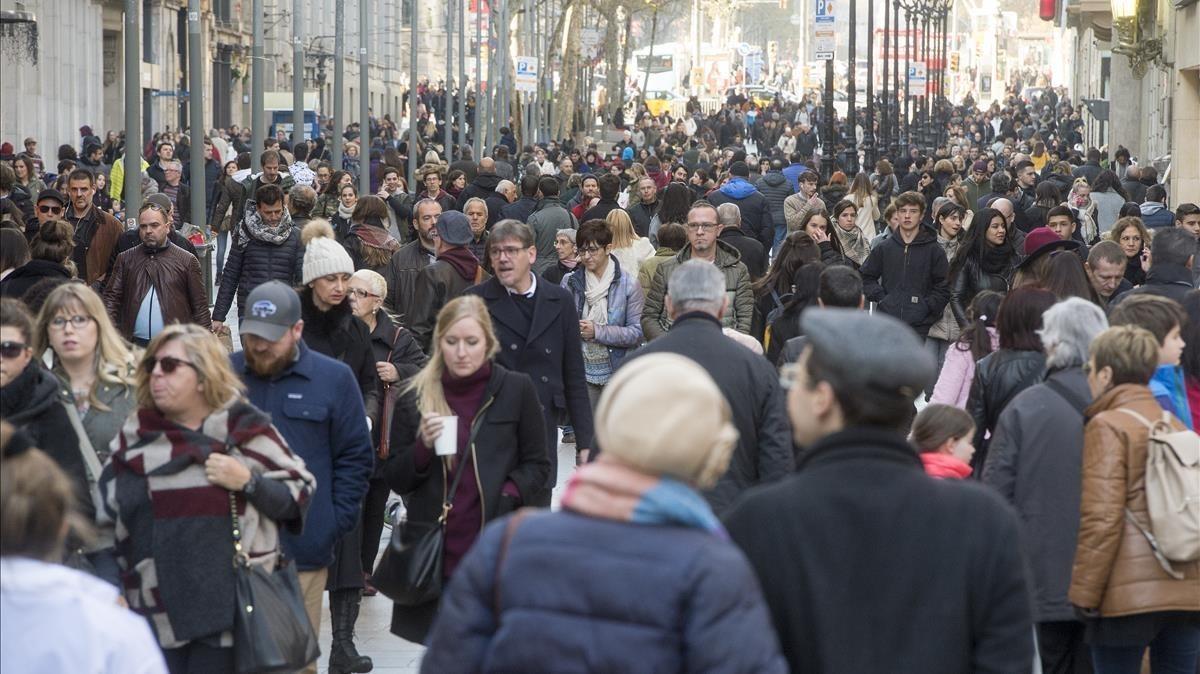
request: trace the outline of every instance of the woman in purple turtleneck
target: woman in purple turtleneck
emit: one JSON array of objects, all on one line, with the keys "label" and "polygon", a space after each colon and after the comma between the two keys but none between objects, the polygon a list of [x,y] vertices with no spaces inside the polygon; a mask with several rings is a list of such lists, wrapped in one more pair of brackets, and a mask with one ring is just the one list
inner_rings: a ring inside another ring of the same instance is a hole
[{"label": "woman in purple turtleneck", "polygon": [[[444,543],[443,574],[448,580],[486,523],[519,507],[546,484],[550,468],[546,447],[541,408],[532,381],[525,374],[507,370],[493,360],[499,347],[486,306],[479,297],[467,295],[448,302],[438,314],[430,360],[405,389],[396,404],[391,431],[391,452],[383,471],[389,488],[405,497],[409,522],[433,523],[442,514],[444,500],[452,504],[447,517]],[[415,607],[394,605],[391,632],[418,644],[424,640],[437,607],[437,600]],[[434,449],[446,416],[457,416],[457,454],[451,457],[436,456]],[[462,471],[455,488],[455,475]]]}]

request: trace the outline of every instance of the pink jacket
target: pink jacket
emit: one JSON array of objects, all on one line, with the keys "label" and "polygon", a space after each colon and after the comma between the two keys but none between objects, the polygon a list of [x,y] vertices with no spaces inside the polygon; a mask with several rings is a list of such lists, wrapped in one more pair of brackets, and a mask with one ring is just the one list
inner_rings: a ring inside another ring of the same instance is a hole
[{"label": "pink jacket", "polygon": [[[952,405],[961,409],[965,409],[973,380],[975,368],[975,362],[970,351],[961,349],[958,343],[951,345],[947,350],[942,368],[929,402]],[[998,334],[995,328],[987,328],[990,336],[993,351],[998,348]]]}]

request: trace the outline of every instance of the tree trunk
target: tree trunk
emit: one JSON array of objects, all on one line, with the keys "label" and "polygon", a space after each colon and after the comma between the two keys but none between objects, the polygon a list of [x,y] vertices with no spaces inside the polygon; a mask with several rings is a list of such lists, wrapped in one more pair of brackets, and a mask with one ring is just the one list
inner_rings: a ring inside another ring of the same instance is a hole
[{"label": "tree trunk", "polygon": [[606,33],[604,43],[604,53],[606,68],[605,90],[606,95],[605,106],[603,113],[607,122],[611,119],[616,110],[623,86],[620,33],[621,29],[616,6],[605,5],[602,12],[606,25]]},{"label": "tree trunk", "polygon": [[648,83],[654,51],[654,44],[656,36],[658,15],[658,6],[655,4],[652,17],[652,27],[650,37],[650,42],[642,89],[642,105],[646,105]]},{"label": "tree trunk", "polygon": [[557,106],[557,113],[552,131],[552,138],[561,139],[569,137],[575,113],[577,88],[579,81],[580,41],[574,38],[582,29],[582,5],[575,0],[571,0],[564,12],[564,21],[560,22],[560,26],[565,26],[568,39],[555,41],[562,47],[561,60],[561,80],[554,96]]},{"label": "tree trunk", "polygon": [[614,115],[616,110],[624,106],[627,93],[624,83],[624,78],[633,47],[632,32],[632,13],[626,8],[623,41],[622,61],[619,74],[621,81],[615,101],[617,103],[613,109]]}]

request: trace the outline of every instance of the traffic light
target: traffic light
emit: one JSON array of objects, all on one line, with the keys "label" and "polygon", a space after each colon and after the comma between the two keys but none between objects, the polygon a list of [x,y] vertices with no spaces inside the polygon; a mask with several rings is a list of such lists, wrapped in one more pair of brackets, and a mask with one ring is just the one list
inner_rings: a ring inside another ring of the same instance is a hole
[{"label": "traffic light", "polygon": [[949,70],[953,72],[958,72],[959,70],[960,56],[958,52],[952,52],[949,56]]},{"label": "traffic light", "polygon": [[1053,21],[1057,16],[1057,0],[1039,0],[1039,17],[1045,21]]}]

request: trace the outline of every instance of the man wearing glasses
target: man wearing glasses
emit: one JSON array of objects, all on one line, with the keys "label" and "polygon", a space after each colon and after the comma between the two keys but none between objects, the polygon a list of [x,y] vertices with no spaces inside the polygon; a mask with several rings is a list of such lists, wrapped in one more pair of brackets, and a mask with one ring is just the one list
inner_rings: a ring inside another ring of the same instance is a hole
[{"label": "man wearing glasses", "polygon": [[90,285],[100,286],[106,277],[107,264],[123,230],[119,221],[111,215],[102,211],[94,205],[95,175],[86,169],[75,169],[68,175],[67,188],[70,204],[63,217],[75,227],[75,250],[72,256],[80,278]]},{"label": "man wearing glasses", "polygon": [[664,299],[669,293],[668,282],[673,271],[681,264],[690,259],[702,260],[716,265],[726,279],[726,292],[729,302],[722,318],[722,326],[750,335],[754,308],[754,300],[749,272],[736,248],[718,239],[722,229],[716,207],[705,201],[697,201],[687,214],[687,244],[672,258],[665,260],[659,265],[650,288],[647,292],[642,317],[643,331],[648,341],[664,335],[671,327],[672,321]]},{"label": "man wearing glasses", "polygon": [[60,192],[52,188],[46,188],[38,194],[34,212],[35,220],[30,223],[31,229],[27,228],[27,235],[30,239],[39,230],[42,224],[49,221],[63,218],[69,203],[68,199]]},{"label": "man wearing glasses", "polygon": [[578,313],[570,291],[539,278],[531,269],[537,254],[533,232],[528,225],[512,220],[502,220],[493,227],[489,239],[489,253],[495,277],[466,291],[484,299],[493,321],[499,346],[497,361],[506,368],[528,374],[533,381],[543,408],[548,452],[552,467],[545,490],[531,499],[530,506],[548,506],[558,473],[557,448],[557,425],[560,414],[569,413],[577,441],[577,464],[589,459],[592,445],[593,419],[585,378]]},{"label": "man wearing glasses", "polygon": [[167,209],[149,200],[142,208],[138,216],[141,245],[121,253],[118,257],[103,296],[109,316],[125,338],[140,346],[144,346],[167,325],[175,322],[196,324],[211,329],[206,293],[198,259],[170,241],[169,234],[172,230]]}]

